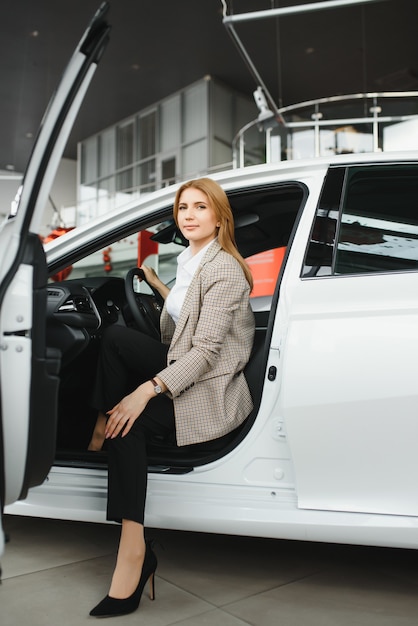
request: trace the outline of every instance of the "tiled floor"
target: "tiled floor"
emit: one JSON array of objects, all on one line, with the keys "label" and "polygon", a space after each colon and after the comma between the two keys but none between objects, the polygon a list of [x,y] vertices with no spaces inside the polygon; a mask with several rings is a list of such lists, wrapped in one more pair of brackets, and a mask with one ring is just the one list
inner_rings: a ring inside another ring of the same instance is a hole
[{"label": "tiled floor", "polygon": [[[199,534],[156,530],[147,533],[158,541],[156,550],[159,561],[156,579],[156,600],[152,603],[145,593],[137,613],[109,620],[112,625],[131,624],[154,626],[240,626],[244,625],[267,626],[400,626],[418,625],[418,552]],[[0,587],[0,626],[76,626],[96,620],[88,616],[89,610],[106,594],[116,552],[119,527],[6,516],[4,529],[11,536],[2,560],[3,583]]]}]

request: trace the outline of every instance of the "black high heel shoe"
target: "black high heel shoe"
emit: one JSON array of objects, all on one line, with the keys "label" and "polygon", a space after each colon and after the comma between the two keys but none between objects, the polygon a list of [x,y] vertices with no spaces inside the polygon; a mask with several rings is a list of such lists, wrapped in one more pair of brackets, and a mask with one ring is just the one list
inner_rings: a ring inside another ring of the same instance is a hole
[{"label": "black high heel shoe", "polygon": [[138,585],[132,595],[124,599],[119,599],[113,598],[108,595],[95,607],[90,611],[89,615],[97,617],[108,617],[124,615],[134,612],[138,608],[145,584],[149,579],[150,583],[150,599],[155,600],[155,573],[157,566],[157,559],[152,549],[150,544],[146,541],[146,549],[143,567]]}]

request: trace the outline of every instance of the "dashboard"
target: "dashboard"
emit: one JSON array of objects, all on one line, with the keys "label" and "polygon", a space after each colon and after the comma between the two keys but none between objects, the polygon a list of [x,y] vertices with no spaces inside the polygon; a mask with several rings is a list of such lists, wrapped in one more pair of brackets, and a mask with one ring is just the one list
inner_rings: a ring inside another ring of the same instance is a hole
[{"label": "dashboard", "polygon": [[120,278],[103,276],[69,280],[56,283],[50,283],[47,288],[47,324],[46,328],[47,346],[58,348],[61,352],[63,366],[71,361],[86,348],[90,341],[100,336],[105,328],[110,325],[116,323],[127,325],[131,323],[131,316],[126,301],[124,280]]}]

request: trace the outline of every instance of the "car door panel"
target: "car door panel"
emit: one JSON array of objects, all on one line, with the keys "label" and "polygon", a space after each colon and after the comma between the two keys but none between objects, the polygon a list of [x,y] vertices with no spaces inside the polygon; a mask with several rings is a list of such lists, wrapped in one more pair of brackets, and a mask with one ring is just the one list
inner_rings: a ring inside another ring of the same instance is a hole
[{"label": "car door panel", "polygon": [[418,497],[416,487],[418,464],[416,445],[418,434],[418,393],[415,362],[418,351],[418,310],[415,297],[418,287],[418,275],[412,274],[405,276],[374,276],[301,282],[294,294],[285,354],[284,409],[295,468],[299,506],[305,508],[418,516]]},{"label": "car door panel", "polygon": [[10,216],[0,228],[0,434],[0,511],[8,503],[25,496],[29,488],[43,481],[53,461],[55,446],[55,429],[58,385],[59,353],[47,348],[45,338],[47,270],[45,254],[38,234],[43,212],[60,159],[75,118],[108,39],[110,28],[105,20],[109,3],[103,2],[83,36],[70,61],[43,119],[20,191]]},{"label": "car door panel", "polygon": [[416,164],[390,164],[337,168],[329,173],[319,205],[304,263],[299,258],[282,284],[283,293],[288,293],[288,331],[284,353],[282,402],[295,468],[299,507],[310,509],[418,516],[417,476],[418,396],[416,356],[418,352],[418,244]]}]

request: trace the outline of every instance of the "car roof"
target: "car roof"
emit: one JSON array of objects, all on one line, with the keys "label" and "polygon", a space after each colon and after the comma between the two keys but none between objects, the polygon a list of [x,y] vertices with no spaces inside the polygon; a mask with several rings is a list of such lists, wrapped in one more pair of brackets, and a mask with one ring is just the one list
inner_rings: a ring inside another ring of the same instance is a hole
[{"label": "car roof", "polygon": [[[337,166],[388,163],[418,162],[418,151],[411,152],[348,154],[304,160],[283,161],[278,163],[264,164],[229,170],[207,175],[219,183],[227,193],[234,195],[236,191],[260,188],[274,183],[306,181],[319,175],[323,178],[330,167]],[[128,222],[148,219],[152,216],[156,221],[166,213],[167,208],[172,206],[175,194],[181,183],[177,183],[172,185],[132,200],[125,205],[102,215],[54,240],[45,245],[48,261],[52,264],[58,260],[76,245],[81,248],[91,240],[94,232],[99,236],[110,231],[116,232],[124,227]]]}]

